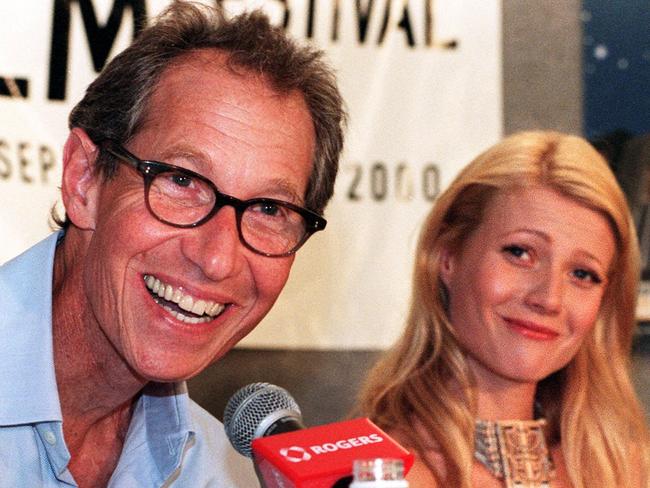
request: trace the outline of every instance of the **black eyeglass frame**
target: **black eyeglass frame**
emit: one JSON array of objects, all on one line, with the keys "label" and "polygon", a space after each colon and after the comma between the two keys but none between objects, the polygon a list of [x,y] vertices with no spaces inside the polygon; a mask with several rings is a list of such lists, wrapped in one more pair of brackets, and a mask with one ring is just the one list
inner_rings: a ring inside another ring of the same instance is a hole
[{"label": "black eyeglass frame", "polygon": [[[208,221],[224,206],[231,206],[235,209],[237,226],[240,242],[248,249],[258,254],[268,257],[286,257],[295,253],[308,239],[313,233],[325,229],[327,221],[315,212],[285,201],[269,198],[257,198],[246,200],[242,200],[219,191],[214,183],[206,177],[191,170],[163,162],[150,160],[143,160],[134,155],[118,143],[112,140],[105,140],[99,146],[120,161],[126,163],[140,173],[144,181],[145,203],[150,214],[159,221],[176,228],[192,228],[200,226]],[[152,209],[149,202],[149,191],[152,183],[156,176],[169,171],[174,171],[186,176],[202,181],[212,189],[216,197],[213,208],[202,218],[196,222],[189,224],[179,224],[165,220],[157,215]],[[257,204],[272,204],[287,208],[301,215],[306,223],[304,234],[294,247],[288,251],[280,254],[266,253],[256,249],[247,242],[243,235],[241,222],[244,211],[249,207]]]}]

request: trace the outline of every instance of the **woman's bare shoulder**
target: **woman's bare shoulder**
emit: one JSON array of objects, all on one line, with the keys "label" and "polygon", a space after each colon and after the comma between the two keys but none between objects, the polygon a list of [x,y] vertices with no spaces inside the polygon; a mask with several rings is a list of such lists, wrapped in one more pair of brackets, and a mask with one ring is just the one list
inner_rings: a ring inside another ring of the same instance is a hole
[{"label": "woman's bare shoulder", "polygon": [[413,465],[407,474],[406,477],[409,483],[409,488],[437,488],[438,486],[437,482],[430,470],[420,458],[417,455]]},{"label": "woman's bare shoulder", "polygon": [[[391,429],[386,432],[405,448],[409,450],[414,456],[414,462],[407,474],[406,478],[409,482],[409,488],[437,488],[438,484],[432,472],[422,458],[423,453],[419,453],[413,448],[410,436],[401,429]],[[424,454],[429,462],[438,470],[444,471],[444,464],[442,456],[432,448]]]}]

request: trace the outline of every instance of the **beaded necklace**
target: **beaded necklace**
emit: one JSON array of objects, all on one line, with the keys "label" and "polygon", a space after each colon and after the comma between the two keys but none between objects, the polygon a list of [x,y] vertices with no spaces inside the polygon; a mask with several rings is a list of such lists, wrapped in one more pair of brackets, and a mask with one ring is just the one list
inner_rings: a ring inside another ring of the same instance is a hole
[{"label": "beaded necklace", "polygon": [[477,420],[475,426],[475,458],[479,461],[496,477],[504,480],[506,488],[549,488],[551,480],[555,474],[553,462],[547,448],[544,434],[546,423],[544,419],[524,421],[519,420],[491,421]]}]

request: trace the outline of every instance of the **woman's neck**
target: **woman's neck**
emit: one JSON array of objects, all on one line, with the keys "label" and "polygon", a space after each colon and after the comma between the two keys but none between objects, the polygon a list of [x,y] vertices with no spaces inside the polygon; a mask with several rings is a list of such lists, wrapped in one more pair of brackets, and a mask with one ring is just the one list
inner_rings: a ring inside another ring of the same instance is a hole
[{"label": "woman's neck", "polygon": [[534,418],[534,405],[537,383],[520,381],[500,376],[489,370],[468,357],[468,363],[475,379],[477,410],[478,418],[484,420],[528,420]]}]

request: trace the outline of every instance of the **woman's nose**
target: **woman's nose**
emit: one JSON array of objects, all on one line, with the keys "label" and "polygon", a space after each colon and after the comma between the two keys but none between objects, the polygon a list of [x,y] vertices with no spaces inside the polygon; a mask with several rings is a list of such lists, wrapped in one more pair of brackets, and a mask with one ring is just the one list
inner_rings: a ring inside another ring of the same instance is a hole
[{"label": "woman's nose", "polygon": [[562,306],[564,282],[562,271],[548,268],[535,273],[531,278],[530,288],[527,292],[525,302],[532,308],[541,313],[548,314],[555,314],[559,312]]}]

